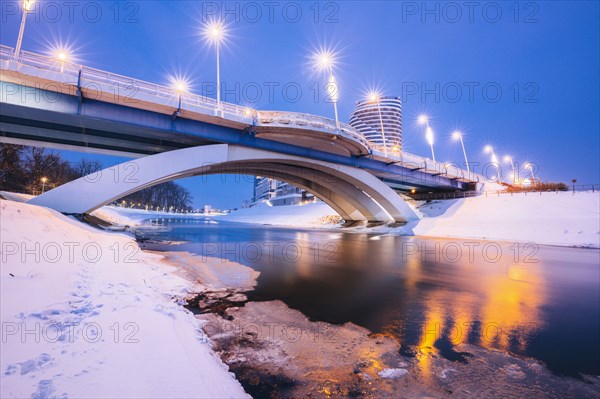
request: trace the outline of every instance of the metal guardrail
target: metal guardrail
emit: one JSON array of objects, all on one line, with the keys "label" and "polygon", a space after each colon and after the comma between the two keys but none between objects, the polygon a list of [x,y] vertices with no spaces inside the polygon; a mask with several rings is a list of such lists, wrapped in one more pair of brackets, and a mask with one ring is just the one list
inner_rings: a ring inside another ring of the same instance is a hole
[{"label": "metal guardrail", "polygon": [[[575,192],[600,192],[600,184],[584,184],[582,185],[575,185]],[[571,192],[572,190],[573,192],[573,186],[567,186]]]},{"label": "metal guardrail", "polygon": [[464,169],[458,167],[451,163],[444,163],[437,161],[433,161],[432,159],[401,151],[393,151],[388,148],[387,153],[382,145],[371,145],[372,153],[388,160],[399,164],[413,170],[422,170],[446,177],[452,179],[458,179],[476,183],[489,181],[486,177],[474,172],[468,172]]},{"label": "metal guardrail", "polygon": [[473,197],[478,195],[478,191],[465,191],[463,192],[436,193],[418,194],[412,194],[404,197],[405,201],[415,201],[438,200],[444,200],[462,198]]},{"label": "metal guardrail", "polygon": [[586,192],[596,193],[600,193],[600,184],[587,184],[585,185],[567,186],[567,189],[539,189],[534,187],[520,191],[502,191],[498,190],[490,191],[486,191],[480,194],[475,191],[454,192],[444,193],[430,193],[405,195],[403,200],[407,201],[445,200],[472,197],[476,196],[487,197],[492,197],[504,195],[540,195],[543,193],[570,193],[574,194]]},{"label": "metal guardrail", "polygon": [[129,77],[81,65],[26,51],[21,51],[18,60],[14,60],[14,51],[11,47],[0,45],[0,60],[5,61],[15,61],[19,64],[80,79],[83,87],[89,86],[94,83],[107,85],[116,90],[121,89],[126,93],[131,92],[149,95],[176,102],[181,98],[182,107],[187,105],[210,115],[220,113],[222,117],[235,116],[236,120],[240,118],[250,125],[278,125],[323,131],[333,134],[338,134],[358,142],[366,148],[370,148],[367,140],[355,129],[347,124],[341,124],[339,131],[334,121],[328,118],[309,114],[281,111],[256,111],[239,105],[223,102],[219,105],[215,99],[208,97],[188,92],[179,92],[174,88]]}]

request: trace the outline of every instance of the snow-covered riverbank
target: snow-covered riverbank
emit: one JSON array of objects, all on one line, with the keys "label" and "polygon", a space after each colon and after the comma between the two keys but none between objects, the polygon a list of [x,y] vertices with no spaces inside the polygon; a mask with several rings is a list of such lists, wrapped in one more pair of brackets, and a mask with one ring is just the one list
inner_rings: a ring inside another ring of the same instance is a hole
[{"label": "snow-covered riverbank", "polygon": [[[383,227],[371,229],[360,228],[359,231],[428,236],[533,242],[539,244],[566,246],[600,247],[600,192],[579,192],[574,195],[570,192],[547,192],[543,193],[529,193],[493,195],[450,200],[413,203],[421,217],[419,221],[400,228],[391,229]],[[244,209],[216,219],[239,222],[304,227],[323,227],[322,219],[336,214],[331,208],[322,202],[301,206],[264,207]]]},{"label": "snow-covered riverbank", "polygon": [[38,398],[65,397],[178,397],[182,398],[201,397],[237,398],[247,396],[239,383],[213,351],[194,316],[181,306],[185,293],[197,292],[202,288],[177,275],[175,268],[167,264],[160,255],[142,252],[135,241],[127,235],[99,231],[50,210],[12,201],[0,200],[1,265],[0,276],[2,339],[0,346],[1,387],[0,397]]},{"label": "snow-covered riverbank", "polygon": [[[348,231],[439,237],[467,238],[525,242],[548,245],[600,248],[600,192],[544,192],[494,195],[439,201],[410,203],[417,211],[421,220],[399,228],[353,228]],[[304,205],[271,207],[265,206],[241,209],[224,216],[213,216],[214,220],[303,228],[339,228],[334,222],[340,218],[332,208],[321,201]],[[175,214],[106,206],[97,210],[92,214],[113,223],[119,225],[138,226],[146,219],[166,217],[205,217],[203,215]],[[15,200],[27,200],[22,194],[3,193],[4,196],[13,195]]]}]

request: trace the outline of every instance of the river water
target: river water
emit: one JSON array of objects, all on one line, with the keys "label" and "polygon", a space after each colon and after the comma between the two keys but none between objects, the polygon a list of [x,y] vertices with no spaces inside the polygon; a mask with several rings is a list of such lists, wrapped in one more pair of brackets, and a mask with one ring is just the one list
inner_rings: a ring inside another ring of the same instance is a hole
[{"label": "river water", "polygon": [[351,322],[375,332],[392,336],[400,342],[403,355],[409,357],[426,348],[449,360],[467,362],[466,354],[453,350],[456,345],[465,343],[541,360],[555,374],[578,377],[580,373],[600,376],[600,251],[596,250],[474,240],[414,237],[318,230],[302,230],[197,219],[154,219],[147,222],[164,228],[145,230],[144,235],[151,239],[184,242],[163,247],[170,251],[186,251],[203,256],[218,257],[241,263],[261,272],[256,288],[247,294],[251,301],[281,300],[290,307],[300,311],[312,320],[338,324]]}]

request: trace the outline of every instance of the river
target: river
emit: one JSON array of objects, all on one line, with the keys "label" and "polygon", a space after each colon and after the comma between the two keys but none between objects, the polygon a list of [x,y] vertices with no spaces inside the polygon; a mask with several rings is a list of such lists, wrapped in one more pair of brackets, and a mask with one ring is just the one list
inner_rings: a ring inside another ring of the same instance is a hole
[{"label": "river", "polygon": [[150,239],[184,242],[164,247],[171,251],[185,251],[204,256],[219,257],[244,264],[260,272],[256,288],[247,294],[251,301],[281,300],[290,307],[300,311],[312,320],[338,324],[351,322],[377,333],[392,335],[402,344],[403,355],[410,356],[425,347],[450,360],[466,361],[465,355],[453,350],[454,345],[466,343],[534,358],[544,362],[551,371],[566,376],[600,375],[600,252],[596,250],[484,241],[352,233],[318,230],[301,230],[198,219],[154,219],[147,222],[162,229],[144,231]]}]

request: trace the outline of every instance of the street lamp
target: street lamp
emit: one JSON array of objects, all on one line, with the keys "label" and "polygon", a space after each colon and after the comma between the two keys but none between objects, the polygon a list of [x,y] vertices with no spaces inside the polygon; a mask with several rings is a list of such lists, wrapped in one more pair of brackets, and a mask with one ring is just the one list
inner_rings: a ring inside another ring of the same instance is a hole
[{"label": "street lamp", "polygon": [[181,110],[182,100],[182,96],[183,94],[188,92],[188,84],[185,80],[181,79],[174,79],[172,82],[172,86],[178,96],[178,110],[175,112],[180,112]]},{"label": "street lamp", "polygon": [[318,69],[326,71],[329,74],[328,79],[327,90],[333,104],[335,117],[336,129],[340,131],[340,125],[338,115],[337,105],[338,97],[338,87],[333,72],[333,68],[335,60],[334,56],[331,52],[325,51],[321,51],[315,55],[316,65]]},{"label": "street lamp", "polygon": [[452,138],[455,140],[459,140],[461,144],[464,157],[467,170],[467,171],[470,175],[470,169],[469,164],[467,158],[466,152],[463,139],[463,133],[457,130],[452,133]]},{"label": "street lamp", "polygon": [[61,65],[61,67],[60,72],[63,73],[64,71],[64,65],[65,61],[67,61],[69,57],[69,54],[64,50],[58,50],[56,53],[56,57],[59,61]]},{"label": "street lamp", "polygon": [[517,176],[513,160],[511,156],[507,155],[505,155],[503,159],[504,161],[505,162],[510,163],[511,167],[513,180],[513,184],[516,182],[517,178]]},{"label": "street lamp", "polygon": [[18,60],[22,44],[23,37],[26,19],[28,13],[32,8],[35,0],[25,0],[21,2],[23,13],[20,26],[15,52],[14,56],[15,60]]},{"label": "street lamp", "polygon": [[421,114],[418,118],[418,123],[422,125],[426,125],[426,129],[425,136],[427,141],[430,146],[432,155],[432,159],[435,163],[435,156],[433,144],[434,144],[434,139],[433,130],[430,128],[429,123],[429,118],[426,114]]},{"label": "street lamp", "polygon": [[382,120],[381,104],[380,99],[381,101],[381,96],[376,92],[371,92],[369,95],[369,101],[372,102],[377,102],[380,125],[380,126],[382,138],[384,149],[384,154],[386,158],[388,157],[387,146],[387,142],[384,129],[383,118]]},{"label": "street lamp", "polygon": [[45,185],[48,180],[48,178],[47,177],[43,177],[41,178],[42,186],[42,195],[45,191]]},{"label": "street lamp", "polygon": [[225,35],[225,31],[222,22],[216,22],[216,21],[205,25],[205,30],[204,32],[206,37],[209,42],[213,42],[215,44],[216,52],[216,69],[217,73],[216,77],[217,81],[217,109],[221,110],[221,98],[220,75],[220,44],[224,39]]},{"label": "street lamp", "polygon": [[497,175],[498,183],[501,179],[500,174],[500,170],[497,157],[496,156],[492,146],[488,145],[484,147],[484,152],[492,154],[491,155],[491,161],[495,166],[497,170]]},{"label": "street lamp", "polygon": [[525,170],[529,170],[531,175],[532,183],[533,185],[535,182],[535,178],[533,165],[529,162],[526,162],[523,166],[523,167]]}]

